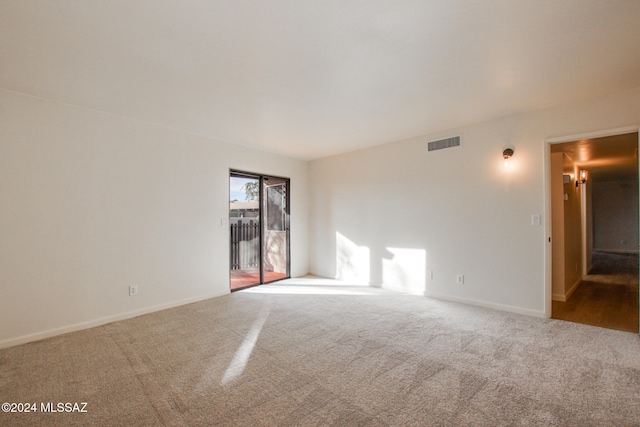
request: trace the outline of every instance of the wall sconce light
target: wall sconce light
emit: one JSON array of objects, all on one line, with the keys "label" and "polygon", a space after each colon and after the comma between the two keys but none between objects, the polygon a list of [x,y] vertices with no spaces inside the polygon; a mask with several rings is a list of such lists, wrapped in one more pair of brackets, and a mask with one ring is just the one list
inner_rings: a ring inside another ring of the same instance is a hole
[{"label": "wall sconce light", "polygon": [[578,180],[576,180],[576,189],[579,185],[580,184],[584,184],[587,182],[588,178],[588,171],[586,170],[580,170],[578,176]]},{"label": "wall sconce light", "polygon": [[507,168],[510,166],[510,160],[514,153],[514,151],[512,148],[508,148],[503,151],[504,167]]}]

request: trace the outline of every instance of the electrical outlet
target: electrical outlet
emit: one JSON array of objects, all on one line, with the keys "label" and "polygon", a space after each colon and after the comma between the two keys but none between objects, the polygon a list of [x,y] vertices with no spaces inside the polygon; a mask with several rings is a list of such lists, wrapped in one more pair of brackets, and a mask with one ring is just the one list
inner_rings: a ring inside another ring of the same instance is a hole
[{"label": "electrical outlet", "polygon": [[464,284],[464,275],[460,274],[457,274],[456,277],[456,283],[459,284]]},{"label": "electrical outlet", "polygon": [[129,296],[137,296],[138,294],[138,286],[136,285],[132,285],[130,286],[129,287]]}]

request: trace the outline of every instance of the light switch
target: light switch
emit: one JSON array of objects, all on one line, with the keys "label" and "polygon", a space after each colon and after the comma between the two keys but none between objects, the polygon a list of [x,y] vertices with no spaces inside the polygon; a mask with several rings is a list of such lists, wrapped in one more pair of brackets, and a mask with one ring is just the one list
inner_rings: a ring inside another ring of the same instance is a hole
[{"label": "light switch", "polygon": [[540,224],[541,218],[539,214],[535,214],[531,215],[531,225],[534,226],[539,226]]},{"label": "light switch", "polygon": [[220,226],[223,227],[227,225],[227,219],[225,218],[221,218],[220,221]]}]

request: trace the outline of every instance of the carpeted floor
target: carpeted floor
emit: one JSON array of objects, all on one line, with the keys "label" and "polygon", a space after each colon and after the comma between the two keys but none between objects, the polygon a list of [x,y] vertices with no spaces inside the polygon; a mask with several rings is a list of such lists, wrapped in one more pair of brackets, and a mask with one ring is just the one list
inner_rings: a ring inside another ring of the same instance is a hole
[{"label": "carpeted floor", "polygon": [[[36,402],[37,413],[0,413],[0,425],[202,426],[502,426],[640,426],[640,340],[638,335],[554,320],[546,320],[369,288],[338,286],[334,282],[304,278],[248,289],[230,295],[0,351],[0,402]],[[87,402],[86,413],[41,413],[40,403]]]}]

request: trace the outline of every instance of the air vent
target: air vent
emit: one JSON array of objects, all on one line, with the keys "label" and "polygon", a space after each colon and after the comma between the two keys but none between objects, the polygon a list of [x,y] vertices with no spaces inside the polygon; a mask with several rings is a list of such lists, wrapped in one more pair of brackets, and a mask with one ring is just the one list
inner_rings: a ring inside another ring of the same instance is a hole
[{"label": "air vent", "polygon": [[448,148],[457,147],[461,145],[461,136],[455,136],[449,138],[428,142],[428,150],[429,152]]}]

